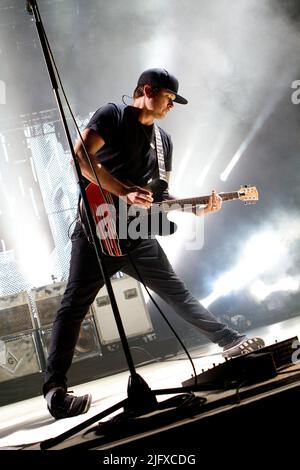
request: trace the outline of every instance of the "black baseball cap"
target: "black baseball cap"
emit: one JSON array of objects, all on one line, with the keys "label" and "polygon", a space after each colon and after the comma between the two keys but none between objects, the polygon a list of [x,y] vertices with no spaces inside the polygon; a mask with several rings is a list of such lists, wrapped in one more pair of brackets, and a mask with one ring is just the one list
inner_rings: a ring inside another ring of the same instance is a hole
[{"label": "black baseball cap", "polygon": [[176,77],[167,72],[165,69],[155,68],[151,68],[143,72],[139,78],[137,86],[140,86],[148,84],[153,87],[162,88],[166,89],[176,95],[174,102],[187,105],[188,101],[177,93],[179,87],[179,83]]}]

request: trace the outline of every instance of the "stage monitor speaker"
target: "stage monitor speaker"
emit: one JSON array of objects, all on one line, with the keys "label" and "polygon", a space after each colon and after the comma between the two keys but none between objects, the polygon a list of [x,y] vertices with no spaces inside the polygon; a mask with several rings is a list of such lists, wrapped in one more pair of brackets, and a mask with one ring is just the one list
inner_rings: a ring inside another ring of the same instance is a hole
[{"label": "stage monitor speaker", "polygon": [[[37,319],[39,328],[46,328],[51,326],[55,318],[57,310],[59,309],[61,302],[66,286],[67,282],[59,282],[40,287],[32,290],[31,292],[33,300],[35,304]],[[85,318],[89,318],[92,314],[91,309]]]},{"label": "stage monitor speaker", "polygon": [[16,294],[5,296],[0,297],[0,337],[9,335],[13,335],[19,333],[27,331],[32,331],[34,328],[34,323],[32,313],[30,308],[28,296],[26,292],[21,292]]},{"label": "stage monitor speaker", "polygon": [[[120,313],[127,338],[136,337],[149,334],[154,330],[139,283],[129,276],[124,275],[120,277],[112,279],[112,285]],[[94,315],[101,342],[104,346],[105,345],[120,341],[119,335],[106,287],[104,286],[99,292],[93,304]]]},{"label": "stage monitor speaker", "polygon": [[[75,349],[73,361],[74,362],[91,357],[98,356],[102,355],[97,331],[95,325],[93,318],[89,318],[82,323],[78,340]],[[52,327],[49,327],[44,329],[43,328],[39,330],[41,341],[44,351],[45,358],[48,358],[51,337]]]},{"label": "stage monitor speaker", "polygon": [[35,332],[23,334],[5,336],[0,338],[0,382],[2,382],[38,372],[41,372],[41,364],[40,364],[35,334]]}]

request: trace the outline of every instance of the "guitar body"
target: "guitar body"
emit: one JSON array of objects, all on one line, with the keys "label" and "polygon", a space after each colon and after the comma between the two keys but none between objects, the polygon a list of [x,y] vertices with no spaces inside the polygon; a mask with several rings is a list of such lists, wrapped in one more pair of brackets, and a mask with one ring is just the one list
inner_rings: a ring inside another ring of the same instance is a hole
[{"label": "guitar body", "polygon": [[[86,193],[95,223],[97,236],[100,240],[101,248],[104,254],[108,256],[125,256],[130,251],[137,247],[142,239],[154,238],[157,235],[164,236],[173,234],[177,228],[176,224],[168,219],[167,214],[161,210],[161,204],[154,204],[150,210],[128,205],[122,200],[91,182],[86,189]],[[87,226],[86,216],[84,210],[81,210],[81,216],[83,224]]]},{"label": "guitar body", "polygon": [[[103,253],[108,256],[125,256],[128,252],[137,247],[140,242],[144,239],[153,238],[157,235],[164,236],[173,234],[177,228],[176,224],[168,219],[167,213],[172,210],[179,210],[189,212],[193,211],[200,205],[207,205],[210,196],[155,202],[150,209],[145,209],[132,205],[128,205],[120,198],[113,195],[107,191],[92,183],[86,187],[86,192],[92,214],[94,219],[96,230],[96,234],[99,239]],[[236,199],[240,199],[245,203],[253,203],[258,200],[258,192],[256,187],[250,187],[244,186],[238,191],[227,193],[218,193],[222,198],[223,202]],[[166,187],[164,182],[160,180],[154,180],[148,189],[152,191],[154,196],[163,192]],[[80,204],[81,219],[84,226],[88,227],[85,212]]]}]

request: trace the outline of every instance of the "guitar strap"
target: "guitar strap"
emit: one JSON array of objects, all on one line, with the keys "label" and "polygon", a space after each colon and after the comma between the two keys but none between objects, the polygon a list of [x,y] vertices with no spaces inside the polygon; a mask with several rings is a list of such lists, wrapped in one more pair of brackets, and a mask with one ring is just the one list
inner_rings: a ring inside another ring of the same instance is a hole
[{"label": "guitar strap", "polygon": [[167,182],[167,178],[166,174],[165,163],[163,147],[161,135],[160,131],[157,125],[155,123],[154,126],[155,133],[156,147],[156,152],[158,164],[159,178],[159,179],[164,181]]}]

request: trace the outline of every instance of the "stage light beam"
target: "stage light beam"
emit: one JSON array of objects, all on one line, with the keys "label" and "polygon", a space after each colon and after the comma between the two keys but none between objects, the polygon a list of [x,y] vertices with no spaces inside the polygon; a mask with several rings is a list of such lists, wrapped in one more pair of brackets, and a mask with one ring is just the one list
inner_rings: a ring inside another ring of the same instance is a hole
[{"label": "stage light beam", "polygon": [[221,296],[225,296],[233,291],[239,290],[247,285],[260,274],[268,270],[277,264],[284,255],[286,251],[284,244],[279,236],[270,231],[266,231],[252,237],[246,245],[241,255],[240,260],[236,267],[226,273],[217,280],[214,286],[212,293],[208,296],[200,301],[206,308]]},{"label": "stage light beam", "polygon": [[270,284],[265,284],[262,280],[258,280],[248,288],[250,292],[256,300],[261,301],[265,300],[270,295],[275,292],[294,291],[294,292],[298,290],[300,286],[299,280],[290,277],[280,278],[277,282]]},{"label": "stage light beam", "polygon": [[248,134],[223,172],[221,173],[220,178],[223,182],[227,181],[228,177],[233,169],[236,165],[256,135],[268,118],[275,107],[276,103],[277,103],[279,98],[274,99],[271,103],[269,103],[265,106],[256,120],[253,126]]}]

